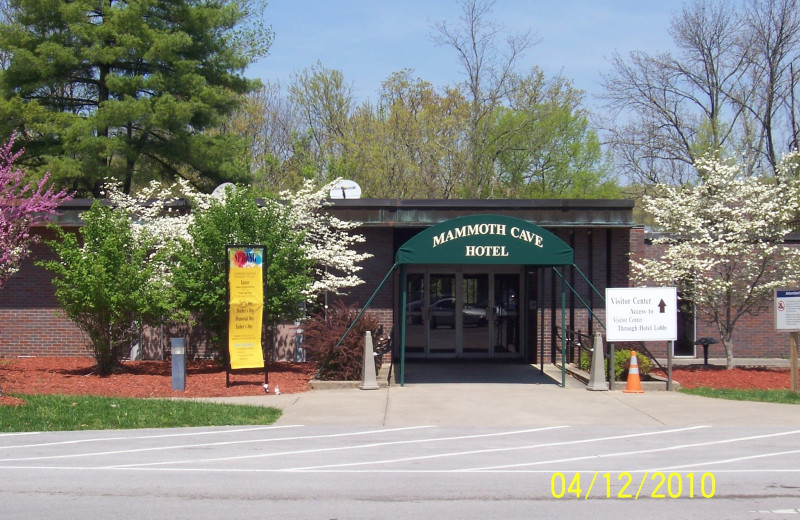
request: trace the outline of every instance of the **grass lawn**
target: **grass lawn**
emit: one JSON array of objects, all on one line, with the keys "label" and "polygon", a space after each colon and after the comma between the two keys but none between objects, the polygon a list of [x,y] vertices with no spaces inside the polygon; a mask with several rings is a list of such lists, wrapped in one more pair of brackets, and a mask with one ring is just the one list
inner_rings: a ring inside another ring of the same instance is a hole
[{"label": "grass lawn", "polygon": [[228,405],[179,400],[119,398],[90,396],[40,395],[16,395],[28,403],[22,406],[0,406],[0,432],[58,431],[120,429],[189,427],[239,425],[266,425],[274,423],[282,414],[277,408],[239,405]]},{"label": "grass lawn", "polygon": [[790,390],[767,390],[751,389],[747,390],[737,389],[714,389],[706,387],[700,387],[692,389],[680,389],[681,392],[700,396],[733,400],[769,402],[787,404],[800,404],[800,393],[795,393]]}]

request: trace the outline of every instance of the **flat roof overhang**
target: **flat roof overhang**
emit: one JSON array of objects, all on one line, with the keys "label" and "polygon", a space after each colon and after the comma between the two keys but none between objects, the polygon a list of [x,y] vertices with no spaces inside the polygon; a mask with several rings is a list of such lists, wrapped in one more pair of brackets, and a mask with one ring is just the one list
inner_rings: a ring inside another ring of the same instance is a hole
[{"label": "flat roof overhang", "polygon": [[502,215],[528,221],[544,227],[631,227],[635,225],[633,217],[634,201],[621,199],[606,200],[596,199],[556,199],[550,200],[522,199],[338,199],[332,201],[329,211],[342,220],[361,222],[364,227],[427,227],[459,217],[484,214]]},{"label": "flat roof overhang", "polygon": [[[492,214],[517,218],[545,227],[631,227],[635,225],[633,217],[634,200],[621,199],[421,199],[334,199],[328,209],[341,220],[361,222],[364,227],[428,227],[458,217],[483,214]],[[79,214],[89,209],[94,199],[72,199],[58,207],[59,214],[53,221],[66,227],[83,225]],[[187,206],[187,201],[176,201],[173,206]]]}]

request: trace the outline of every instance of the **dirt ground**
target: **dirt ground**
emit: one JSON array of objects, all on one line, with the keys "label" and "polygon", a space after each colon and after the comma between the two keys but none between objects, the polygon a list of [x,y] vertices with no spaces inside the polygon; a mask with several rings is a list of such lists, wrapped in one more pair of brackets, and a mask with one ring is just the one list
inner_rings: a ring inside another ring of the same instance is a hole
[{"label": "dirt ground", "polygon": [[[163,361],[146,361],[124,362],[121,369],[109,376],[102,377],[95,373],[93,359],[74,357],[36,357],[32,358],[0,358],[0,405],[13,405],[22,403],[8,394],[41,394],[98,395],[122,397],[207,397],[257,395],[263,394],[264,372],[235,372],[231,374],[231,387],[225,386],[225,372],[215,361],[195,361],[187,364],[186,391],[172,390],[171,364]],[[737,388],[790,389],[790,374],[788,369],[744,368],[727,370],[723,367],[695,365],[673,369],[673,379],[686,388],[705,386],[715,388]],[[307,391],[309,381],[315,372],[311,363],[282,363],[270,363],[269,370],[270,392],[278,387],[281,393],[295,393]]]}]

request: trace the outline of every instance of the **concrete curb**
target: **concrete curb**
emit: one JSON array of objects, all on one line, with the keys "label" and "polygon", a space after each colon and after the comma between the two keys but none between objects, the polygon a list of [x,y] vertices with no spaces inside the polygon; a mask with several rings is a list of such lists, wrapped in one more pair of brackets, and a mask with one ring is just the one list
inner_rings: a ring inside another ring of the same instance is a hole
[{"label": "concrete curb", "polygon": [[[310,388],[316,390],[348,389],[357,389],[361,386],[361,381],[333,381],[311,380],[309,383]],[[377,380],[379,387],[384,388],[388,387],[388,382],[385,380]]]},{"label": "concrete curb", "polygon": [[[660,376],[650,374],[647,376],[653,380],[642,380],[641,383],[642,388],[645,392],[650,391],[667,391],[667,379]],[[566,370],[570,375],[584,384],[588,384],[590,378],[590,374],[572,365],[567,365]],[[615,381],[613,391],[625,389],[626,381]],[[678,390],[681,386],[679,382],[673,380],[672,390]]]},{"label": "concrete curb", "polygon": [[[332,381],[311,379],[309,382],[309,388],[316,390],[325,390],[348,389],[358,389],[362,383],[361,380],[355,381]],[[384,363],[377,375],[377,382],[380,388],[385,388],[389,386],[389,382],[386,375],[387,373],[391,374],[392,363]]]}]

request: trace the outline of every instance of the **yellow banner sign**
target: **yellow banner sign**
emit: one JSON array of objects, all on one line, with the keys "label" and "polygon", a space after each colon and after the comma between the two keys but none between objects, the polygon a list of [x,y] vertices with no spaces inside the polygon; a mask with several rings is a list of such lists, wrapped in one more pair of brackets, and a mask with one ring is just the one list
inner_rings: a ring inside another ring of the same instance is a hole
[{"label": "yellow banner sign", "polygon": [[229,308],[228,341],[231,369],[264,368],[263,351],[261,341],[264,304],[263,271],[263,248],[243,247],[228,247]]}]

